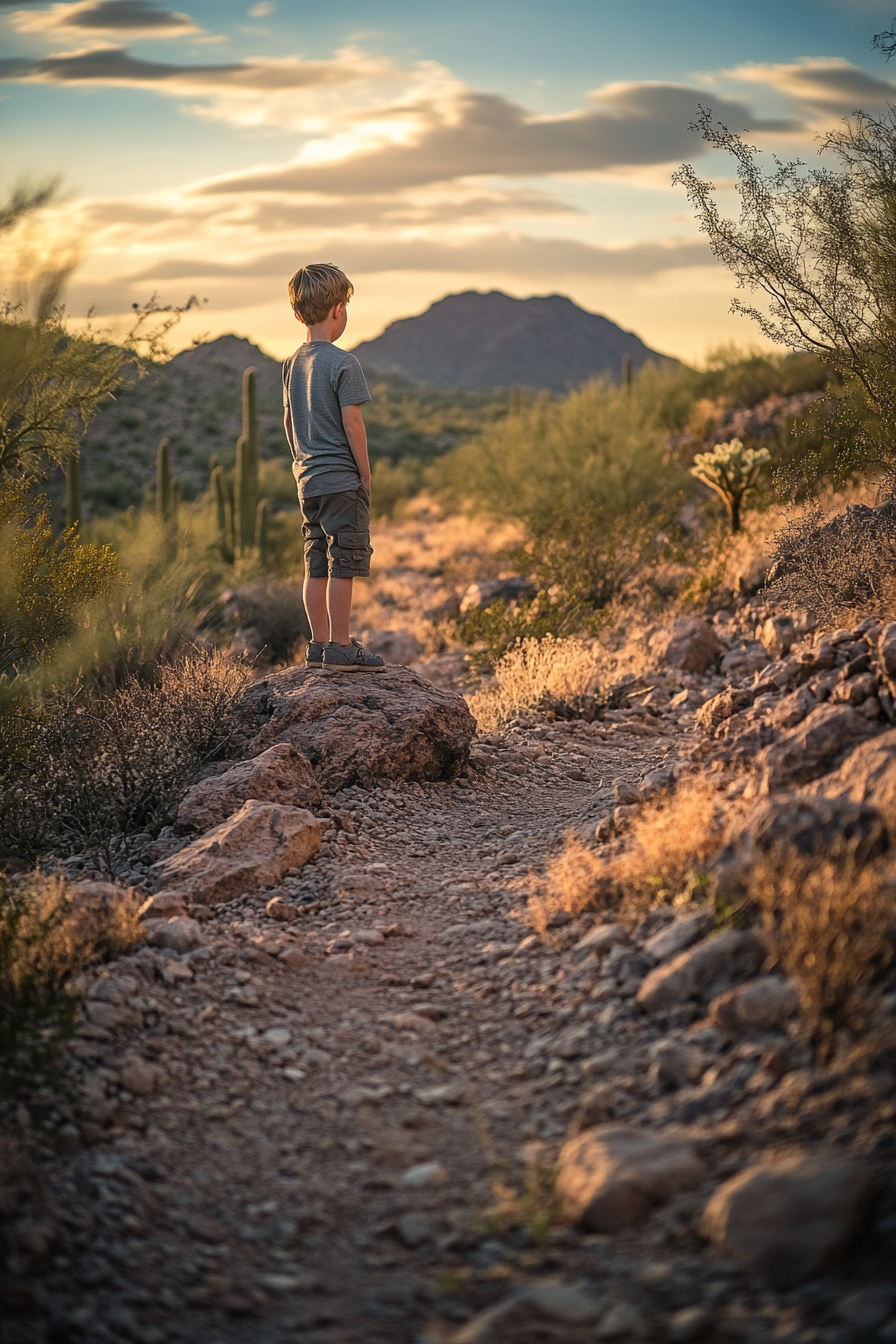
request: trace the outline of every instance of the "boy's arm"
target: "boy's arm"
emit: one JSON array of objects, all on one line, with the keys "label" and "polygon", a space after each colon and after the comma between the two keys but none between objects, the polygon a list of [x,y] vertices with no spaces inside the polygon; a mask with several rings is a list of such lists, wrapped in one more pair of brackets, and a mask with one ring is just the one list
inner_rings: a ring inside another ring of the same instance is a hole
[{"label": "boy's arm", "polygon": [[371,483],[371,472],[368,454],[366,430],[360,405],[347,405],[342,408],[342,422],[351,451],[359,471],[362,483],[369,491]]}]

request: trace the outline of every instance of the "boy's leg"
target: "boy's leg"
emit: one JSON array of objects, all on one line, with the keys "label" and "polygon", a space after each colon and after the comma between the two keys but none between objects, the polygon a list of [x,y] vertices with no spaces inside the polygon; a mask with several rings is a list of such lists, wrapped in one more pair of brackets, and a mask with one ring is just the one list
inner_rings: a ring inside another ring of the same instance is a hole
[{"label": "boy's leg", "polygon": [[353,579],[330,577],[326,589],[326,607],[329,618],[330,640],[343,646],[350,645],[350,619],[352,600]]},{"label": "boy's leg", "polygon": [[[328,578],[311,577],[306,571],[303,586],[303,596],[306,613],[311,627],[313,641],[325,644],[330,640],[330,629],[328,618]],[[349,596],[349,609],[352,602]]]}]

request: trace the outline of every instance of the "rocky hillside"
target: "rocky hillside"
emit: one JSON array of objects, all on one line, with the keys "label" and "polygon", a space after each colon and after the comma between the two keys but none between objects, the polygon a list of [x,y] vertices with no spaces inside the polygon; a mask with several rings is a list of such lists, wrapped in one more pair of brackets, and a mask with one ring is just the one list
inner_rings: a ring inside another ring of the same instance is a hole
[{"label": "rocky hillside", "polygon": [[619,379],[623,355],[628,355],[634,372],[647,362],[666,359],[604,316],[589,313],[561,294],[519,300],[495,290],[486,294],[470,291],[449,296],[431,305],[423,314],[391,323],[380,336],[353,348],[365,370],[388,376],[397,376],[435,388],[480,389],[518,386],[564,393],[601,374]]}]

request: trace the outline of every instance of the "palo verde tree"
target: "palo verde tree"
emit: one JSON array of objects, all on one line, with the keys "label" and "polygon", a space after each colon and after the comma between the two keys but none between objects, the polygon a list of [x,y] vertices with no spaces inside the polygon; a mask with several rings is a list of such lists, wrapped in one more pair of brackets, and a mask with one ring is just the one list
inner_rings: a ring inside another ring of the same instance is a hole
[{"label": "palo verde tree", "polygon": [[764,167],[758,151],[702,109],[695,127],[711,149],[731,155],[736,166],[740,218],[725,218],[714,199],[715,188],[686,163],[672,179],[684,186],[714,255],[732,272],[738,287],[763,299],[762,307],[734,299],[731,311],[751,317],[769,340],[794,350],[814,353],[860,393],[873,417],[873,429],[866,424],[856,436],[868,456],[891,463],[896,455],[896,107],[874,116],[859,110],[821,140],[819,153],[829,155],[834,165],[809,168],[801,161],[783,162],[772,156],[770,169]]}]

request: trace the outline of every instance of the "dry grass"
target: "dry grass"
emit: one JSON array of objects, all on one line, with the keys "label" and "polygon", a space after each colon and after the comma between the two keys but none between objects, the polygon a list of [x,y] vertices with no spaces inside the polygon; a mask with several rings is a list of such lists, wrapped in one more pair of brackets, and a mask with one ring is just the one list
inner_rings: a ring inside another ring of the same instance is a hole
[{"label": "dry grass", "polygon": [[73,980],[93,958],[117,956],[140,940],[142,932],[138,916],[140,901],[134,892],[101,894],[87,902],[60,877],[35,872],[16,884],[0,883],[0,1094],[12,1095],[44,1079],[54,1060],[60,1044],[72,1032],[80,996],[71,988]]},{"label": "dry grass", "polygon": [[706,864],[722,845],[730,822],[730,809],[706,781],[697,778],[668,799],[646,808],[635,820],[626,838],[625,849],[607,858],[569,834],[564,849],[548,869],[543,889],[530,899],[528,911],[531,924],[542,934],[555,914],[562,910],[574,918],[590,909],[610,909],[617,913],[634,913],[659,903],[684,904],[705,894],[707,886]]},{"label": "dry grass", "polygon": [[770,861],[755,870],[750,893],[760,909],[765,936],[771,952],[799,988],[803,1019],[821,1064],[830,1058],[838,1032],[858,1034],[866,1029],[879,1004],[880,993],[874,982],[891,962],[896,951],[892,877],[881,864],[863,865],[854,849],[820,861],[793,854]]},{"label": "dry grass", "polygon": [[468,698],[468,703],[481,731],[491,731],[510,721],[520,713],[564,707],[573,709],[595,692],[598,673],[592,645],[575,638],[556,639],[549,635],[540,640],[532,638],[522,640],[505,654],[495,666],[494,675],[497,686],[472,693]]}]

